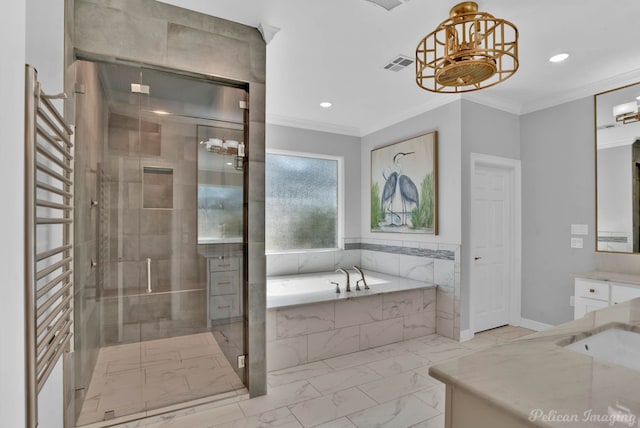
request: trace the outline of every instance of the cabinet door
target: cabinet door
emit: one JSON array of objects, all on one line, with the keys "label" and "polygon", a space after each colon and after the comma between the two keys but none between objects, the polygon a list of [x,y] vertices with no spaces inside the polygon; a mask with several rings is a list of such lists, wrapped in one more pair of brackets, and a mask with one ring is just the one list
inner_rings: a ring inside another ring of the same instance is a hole
[{"label": "cabinet door", "polygon": [[588,313],[600,309],[604,308],[609,306],[609,303],[605,301],[595,300],[582,297],[576,297],[575,300],[574,315],[574,319],[578,319],[584,317]]},{"label": "cabinet door", "polygon": [[636,298],[640,297],[640,287],[636,286],[628,286],[616,284],[612,284],[611,291],[611,303],[616,304]]}]

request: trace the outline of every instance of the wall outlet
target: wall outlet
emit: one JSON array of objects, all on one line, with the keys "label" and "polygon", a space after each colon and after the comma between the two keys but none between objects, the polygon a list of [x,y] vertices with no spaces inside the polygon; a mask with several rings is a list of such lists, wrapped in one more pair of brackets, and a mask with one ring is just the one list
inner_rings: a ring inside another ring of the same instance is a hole
[{"label": "wall outlet", "polygon": [[237,357],[237,367],[240,368],[244,368],[245,366],[245,355],[241,355]]},{"label": "wall outlet", "polygon": [[571,240],[571,248],[583,248],[583,238],[576,238],[572,237]]},{"label": "wall outlet", "polygon": [[569,303],[570,307],[575,307],[575,296],[570,296],[570,301]]}]

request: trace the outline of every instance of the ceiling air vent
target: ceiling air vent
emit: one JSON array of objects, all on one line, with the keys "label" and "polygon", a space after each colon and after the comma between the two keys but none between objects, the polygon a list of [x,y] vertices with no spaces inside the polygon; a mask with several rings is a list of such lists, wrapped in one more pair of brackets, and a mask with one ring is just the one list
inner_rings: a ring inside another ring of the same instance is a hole
[{"label": "ceiling air vent", "polygon": [[364,0],[373,3],[389,11],[409,0]]},{"label": "ceiling air vent", "polygon": [[414,63],[413,59],[403,55],[398,55],[398,56],[389,61],[385,64],[383,68],[387,70],[394,71],[396,72],[401,70]]}]

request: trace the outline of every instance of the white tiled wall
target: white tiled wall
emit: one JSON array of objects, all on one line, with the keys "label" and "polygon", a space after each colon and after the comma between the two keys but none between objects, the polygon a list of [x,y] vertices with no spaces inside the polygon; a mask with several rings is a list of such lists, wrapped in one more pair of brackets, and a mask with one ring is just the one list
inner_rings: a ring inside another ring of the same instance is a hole
[{"label": "white tiled wall", "polygon": [[267,360],[268,370],[275,370],[350,353],[434,333],[436,329],[436,288],[426,288],[345,300],[286,308],[267,310]]},{"label": "white tiled wall", "polygon": [[272,254],[267,256],[267,275],[271,276],[332,271],[339,267],[349,268],[355,265],[370,270],[407,278],[438,284],[435,308],[437,334],[459,341],[460,327],[460,246],[455,244],[441,244],[395,240],[347,238],[345,244],[357,243],[428,250],[453,252],[454,256],[453,260],[395,253],[391,251],[355,250],[354,249],[316,252]]}]

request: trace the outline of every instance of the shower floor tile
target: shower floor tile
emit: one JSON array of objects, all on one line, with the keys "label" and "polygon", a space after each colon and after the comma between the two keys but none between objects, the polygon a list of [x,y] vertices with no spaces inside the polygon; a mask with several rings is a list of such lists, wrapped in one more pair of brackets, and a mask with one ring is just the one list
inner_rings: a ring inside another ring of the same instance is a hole
[{"label": "shower floor tile", "polygon": [[210,332],[102,348],[99,353],[94,371],[77,424],[82,425],[103,421],[106,412],[113,411],[116,418],[127,415],[140,413],[166,406],[244,388],[243,384],[228,361]]}]

